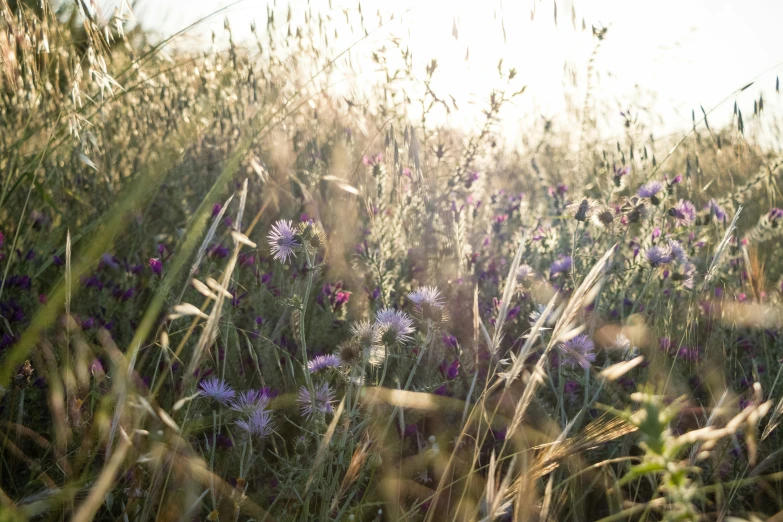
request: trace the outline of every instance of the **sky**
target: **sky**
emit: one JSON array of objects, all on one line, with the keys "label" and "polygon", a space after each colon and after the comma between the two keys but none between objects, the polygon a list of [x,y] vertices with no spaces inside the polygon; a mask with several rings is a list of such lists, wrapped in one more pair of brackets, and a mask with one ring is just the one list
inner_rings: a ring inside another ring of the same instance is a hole
[{"label": "sky", "polygon": [[[775,76],[783,72],[783,47],[777,42],[783,13],[783,0],[420,0],[416,1],[364,0],[361,5],[368,21],[379,8],[384,13],[395,13],[395,21],[383,28],[409,42],[420,71],[431,58],[437,58],[440,65],[433,89],[453,95],[460,105],[460,111],[449,116],[450,123],[470,125],[480,118],[481,102],[497,84],[497,60],[518,70],[520,83],[528,87],[506,118],[508,126],[536,115],[555,117],[566,109],[564,93],[571,92],[575,105],[581,106],[586,95],[585,73],[595,45],[590,26],[607,27],[606,37],[596,55],[591,80],[593,101],[617,109],[608,118],[620,126],[619,111],[633,100],[645,100],[663,120],[650,122],[659,133],[689,128],[692,110],[710,109],[740,87],[757,78],[758,83],[737,97],[732,97],[709,118],[719,124],[730,119],[735,98],[744,114],[752,114],[753,102],[763,92],[766,105],[775,104]],[[145,26],[166,36],[237,0],[139,0],[133,13]],[[248,35],[251,20],[265,26],[267,3],[261,0],[243,0],[192,30],[179,42],[189,46],[207,42],[213,29],[221,38],[224,18],[229,20],[237,38]],[[295,18],[306,8],[327,12],[327,0],[291,0]],[[574,91],[565,80],[567,70],[576,71],[581,82]],[[353,52],[360,59],[369,55],[373,42],[366,42]],[[332,0],[333,6],[356,8],[356,1]],[[111,14],[111,5],[121,0],[105,0],[102,4],[104,13]],[[284,13],[288,4],[278,0],[276,8]],[[581,31],[583,18],[588,30]]]}]

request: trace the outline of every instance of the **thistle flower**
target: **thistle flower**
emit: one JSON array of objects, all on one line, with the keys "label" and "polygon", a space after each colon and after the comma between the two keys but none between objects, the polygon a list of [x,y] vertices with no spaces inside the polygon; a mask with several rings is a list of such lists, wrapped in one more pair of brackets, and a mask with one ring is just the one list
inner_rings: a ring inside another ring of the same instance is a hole
[{"label": "thistle flower", "polygon": [[444,306],[444,301],[438,289],[433,286],[424,286],[408,294],[407,298],[414,303],[414,308],[418,314],[422,314],[425,318],[434,319],[436,313],[441,311]]},{"label": "thistle flower", "polygon": [[250,417],[246,419],[241,419],[236,422],[237,427],[248,433],[250,435],[261,439],[270,435],[274,430],[274,423],[271,418],[271,412],[261,409],[252,413]]},{"label": "thistle flower", "polygon": [[405,312],[389,308],[385,308],[376,313],[376,322],[384,331],[383,340],[389,342],[389,344],[398,343],[403,344],[412,340],[412,335],[415,330],[413,324],[413,320]]},{"label": "thistle flower", "polygon": [[235,396],[235,391],[228,386],[223,380],[216,378],[212,378],[201,382],[198,387],[199,388],[198,393],[204,397],[210,398],[225,405]]},{"label": "thistle flower", "polygon": [[550,267],[550,276],[554,276],[560,273],[564,273],[569,271],[572,267],[573,263],[571,256],[562,256],[553,262]]},{"label": "thistle flower", "polygon": [[705,208],[709,213],[711,217],[715,217],[719,222],[725,222],[727,215],[723,208],[719,205],[715,199],[711,199]]},{"label": "thistle flower", "polygon": [[630,223],[638,223],[647,217],[648,213],[648,203],[646,199],[641,198],[634,196],[627,198],[627,199],[621,208],[629,224]]},{"label": "thistle flower", "polygon": [[312,396],[306,387],[302,386],[297,399],[300,405],[300,410],[302,415],[309,418],[314,414],[318,413],[323,414],[331,413],[333,410],[332,403],[334,399],[334,392],[325,381],[319,385],[315,386],[314,391],[314,396]]},{"label": "thistle flower", "polygon": [[671,253],[672,259],[678,261],[676,262],[682,265],[687,265],[689,261],[688,257],[682,245],[679,241],[671,239],[668,243],[668,248]]},{"label": "thistle flower", "polygon": [[667,264],[672,261],[672,251],[666,246],[655,245],[647,249],[646,256],[650,264],[655,267]]},{"label": "thistle flower", "polygon": [[265,390],[250,390],[240,393],[235,399],[231,401],[230,408],[235,411],[251,416],[258,411],[264,410],[268,404],[270,399],[269,393]]},{"label": "thistle flower", "polygon": [[530,266],[526,264],[521,264],[518,269],[516,274],[518,282],[520,282],[535,275],[534,269]]},{"label": "thistle flower", "polygon": [[594,351],[595,346],[593,341],[585,334],[581,334],[559,345],[558,350],[562,356],[562,364],[572,368],[580,367],[587,370],[596,358]]},{"label": "thistle flower", "polygon": [[318,355],[308,362],[308,369],[309,373],[316,373],[325,369],[339,367],[341,363],[340,357],[336,355],[330,354],[328,355]]},{"label": "thistle flower", "polygon": [[613,223],[614,219],[614,213],[608,208],[601,205],[600,207],[596,208],[592,214],[591,218],[591,222],[596,226],[600,228],[606,228],[610,227]]},{"label": "thistle flower", "polygon": [[625,359],[630,359],[638,355],[638,347],[632,345],[630,339],[622,333],[618,333],[615,338],[613,342],[611,347],[615,350],[619,351]]},{"label": "thistle flower", "polygon": [[681,199],[669,211],[669,215],[673,217],[678,224],[684,226],[688,226],[693,223],[696,217],[696,210],[694,204],[687,200]]},{"label": "thistle flower", "polygon": [[382,343],[383,334],[385,333],[385,329],[378,323],[371,323],[368,319],[354,323],[350,329],[363,354],[364,360],[373,366],[378,366],[385,360],[385,349]]},{"label": "thistle flower", "polygon": [[584,198],[578,203],[572,203],[566,207],[566,212],[573,217],[576,221],[584,222],[591,216],[591,212],[595,204],[595,203],[588,198]]},{"label": "thistle flower", "polygon": [[272,228],[267,237],[274,258],[284,263],[291,257],[295,257],[295,249],[301,246],[296,237],[296,232],[290,220],[278,220]]},{"label": "thistle flower", "polygon": [[641,186],[637,191],[637,195],[642,198],[646,198],[650,199],[656,197],[659,192],[663,189],[663,185],[660,181],[654,180]]}]

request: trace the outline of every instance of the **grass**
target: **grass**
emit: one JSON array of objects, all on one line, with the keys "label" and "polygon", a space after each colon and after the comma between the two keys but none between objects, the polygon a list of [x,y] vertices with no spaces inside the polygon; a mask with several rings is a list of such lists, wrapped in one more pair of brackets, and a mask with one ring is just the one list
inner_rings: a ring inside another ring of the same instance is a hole
[{"label": "grass", "polygon": [[[549,121],[534,121],[521,143],[507,144],[500,121],[508,103],[524,103],[525,90],[515,70],[499,65],[497,83],[476,129],[454,129],[436,122],[443,111],[459,110],[431,88],[438,61],[417,72],[403,40],[376,40],[388,19],[371,27],[359,10],[340,13],[357,32],[347,39],[322,19],[270,21],[248,44],[236,43],[226,23],[227,49],[164,52],[166,42],[149,44],[140,28],[125,32],[127,13],[118,12],[106,31],[90,14],[0,1],[0,274],[0,519],[160,520],[762,520],[783,512],[780,460],[781,265],[776,258],[783,222],[778,204],[781,157],[761,130],[775,128],[776,114],[756,99],[753,119],[737,105],[731,126],[714,129],[708,119],[721,104],[676,136],[651,136],[642,118],[626,112],[626,133],[608,144],[596,124],[598,107],[588,91],[581,108]],[[360,94],[345,96],[344,85],[366,73],[351,69],[350,53],[369,46],[382,73]],[[589,90],[602,88],[591,58]],[[756,87],[755,79],[728,96],[726,103]],[[595,34],[595,56],[612,31]]]}]

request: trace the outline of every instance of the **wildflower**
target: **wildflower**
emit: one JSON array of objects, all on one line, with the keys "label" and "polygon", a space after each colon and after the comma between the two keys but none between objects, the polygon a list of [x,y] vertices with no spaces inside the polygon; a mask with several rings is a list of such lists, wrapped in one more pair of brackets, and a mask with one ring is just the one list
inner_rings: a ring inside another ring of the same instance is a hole
[{"label": "wildflower", "polygon": [[200,382],[198,393],[202,396],[212,399],[225,405],[228,401],[234,397],[235,391],[228,386],[222,379],[215,378]]},{"label": "wildflower", "polygon": [[617,167],[616,165],[613,165],[612,180],[615,190],[622,190],[625,185],[626,176],[630,173],[632,167],[628,166]]},{"label": "wildflower", "polygon": [[226,258],[229,254],[229,248],[222,244],[218,244],[213,247],[210,252],[210,256],[220,259]]},{"label": "wildflower", "polygon": [[535,275],[534,269],[530,266],[526,264],[521,264],[517,271],[517,280],[521,282],[522,281]]},{"label": "wildflower", "polygon": [[719,205],[715,199],[711,199],[705,208],[709,213],[711,217],[715,217],[718,221],[723,222],[726,220],[727,215],[723,208],[719,206]]},{"label": "wildflower", "polygon": [[693,204],[689,200],[680,199],[669,211],[669,215],[673,217],[678,224],[684,226],[688,226],[694,222],[696,215],[696,210]]},{"label": "wildflower", "polygon": [[350,340],[343,342],[338,346],[339,356],[343,364],[350,366],[360,364],[362,360],[362,350],[358,343],[355,339],[350,339]]},{"label": "wildflower", "polygon": [[586,334],[581,334],[559,345],[558,350],[563,357],[562,364],[569,367],[574,368],[578,366],[584,369],[588,369],[592,363],[596,358],[594,351],[595,346],[592,340]]},{"label": "wildflower", "polygon": [[444,301],[438,289],[433,286],[424,286],[408,294],[407,298],[414,303],[414,309],[420,314],[429,319],[434,319],[436,313],[441,311],[444,306]]},{"label": "wildflower", "polygon": [[328,354],[330,355],[319,355],[308,362],[308,371],[312,374],[328,368],[335,368],[341,365],[341,361],[338,355]]},{"label": "wildflower", "polygon": [[451,380],[456,379],[459,373],[460,363],[459,359],[455,359],[451,364],[447,364],[445,360],[441,363],[439,368],[442,374],[446,379]]},{"label": "wildflower", "polygon": [[550,276],[555,276],[556,274],[563,273],[567,272],[571,270],[573,263],[573,259],[569,256],[562,256],[552,263],[550,267]]},{"label": "wildflower", "polygon": [[566,396],[571,403],[575,402],[580,391],[581,387],[577,382],[569,379],[565,381],[563,391]]},{"label": "wildflower", "polygon": [[314,396],[312,396],[307,388],[303,386],[299,390],[298,401],[300,404],[300,410],[303,416],[310,418],[314,414],[327,414],[333,411],[332,403],[334,399],[334,391],[330,389],[329,384],[325,382],[314,387]]},{"label": "wildflower", "polygon": [[236,426],[251,435],[259,438],[264,438],[270,435],[274,429],[274,424],[271,418],[271,412],[263,409],[254,412],[249,418],[236,421]]},{"label": "wildflower", "polygon": [[212,208],[212,212],[211,213],[212,217],[215,217],[220,214],[221,208],[222,210],[222,205],[218,203],[215,203]]},{"label": "wildflower", "polygon": [[529,319],[531,324],[536,323],[546,309],[546,306],[542,304],[536,304],[533,311],[531,311],[529,315]]},{"label": "wildflower", "polygon": [[376,312],[376,321],[384,330],[384,334],[383,339],[392,343],[398,343],[403,344],[409,342],[412,338],[412,334],[415,330],[413,326],[413,320],[404,312],[390,308],[386,308]]},{"label": "wildflower", "polygon": [[647,200],[633,196],[626,200],[621,209],[624,214],[624,218],[629,223],[638,223],[647,217],[648,213],[648,205]]},{"label": "wildflower", "polygon": [[672,259],[677,261],[680,265],[687,265],[689,261],[688,257],[682,245],[679,241],[675,240],[669,240],[668,244],[668,248],[671,253]]},{"label": "wildflower", "polygon": [[643,185],[638,189],[637,193],[638,197],[650,199],[652,203],[657,205],[660,201],[657,197],[657,194],[663,189],[663,185],[660,181],[653,180]]},{"label": "wildflower", "polygon": [[261,390],[250,390],[240,393],[237,398],[231,401],[230,408],[235,411],[251,416],[257,411],[264,410],[269,403],[270,397],[268,390],[263,389]]},{"label": "wildflower", "polygon": [[352,324],[351,331],[354,337],[362,351],[365,360],[372,366],[377,366],[381,364],[385,358],[385,349],[382,343],[383,334],[385,333],[384,327],[377,323],[371,323],[368,319]]},{"label": "wildflower", "polygon": [[591,211],[594,205],[589,198],[583,198],[579,204],[574,203],[569,205],[565,210],[576,220],[582,222],[586,221],[591,215]]},{"label": "wildflower", "polygon": [[162,272],[162,263],[161,259],[157,258],[151,258],[149,261],[149,266],[153,273],[157,275],[158,276],[160,276]]},{"label": "wildflower", "polygon": [[638,348],[632,345],[630,340],[627,336],[622,333],[618,333],[615,338],[612,344],[612,348],[618,351],[622,354],[625,359],[630,359],[638,355]]},{"label": "wildflower", "polygon": [[613,224],[614,216],[613,212],[608,208],[601,206],[593,212],[591,218],[591,222],[596,226],[603,228],[608,228]]},{"label": "wildflower", "polygon": [[296,233],[290,220],[278,220],[269,233],[267,237],[274,258],[284,263],[287,261],[290,256],[295,257],[295,249],[300,246],[296,238]]},{"label": "wildflower", "polygon": [[672,252],[668,247],[656,245],[647,249],[646,256],[651,265],[655,267],[667,264],[672,261]]},{"label": "wildflower", "polygon": [[442,340],[445,346],[456,349],[458,346],[458,342],[456,338],[452,335],[448,334],[444,334],[442,337]]}]

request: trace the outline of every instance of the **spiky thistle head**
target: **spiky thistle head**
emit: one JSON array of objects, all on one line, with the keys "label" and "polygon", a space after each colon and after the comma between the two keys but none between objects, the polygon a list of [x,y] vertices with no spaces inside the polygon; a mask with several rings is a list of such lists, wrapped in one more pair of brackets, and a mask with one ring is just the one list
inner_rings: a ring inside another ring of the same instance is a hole
[{"label": "spiky thistle head", "polygon": [[385,349],[382,343],[383,336],[385,332],[385,327],[376,322],[372,323],[368,320],[363,320],[354,323],[351,328],[354,339],[362,351],[363,359],[371,365],[376,366],[382,364],[385,358]]},{"label": "spiky thistle head", "polygon": [[414,310],[426,319],[436,320],[441,318],[445,302],[439,290],[433,286],[424,286],[408,294],[408,299],[414,303]]},{"label": "spiky thistle head", "polygon": [[332,403],[334,399],[334,392],[325,381],[314,387],[312,396],[305,385],[300,388],[297,401],[299,402],[301,414],[306,417],[309,418],[316,414],[324,414],[331,413],[333,409]]},{"label": "spiky thistle head", "polygon": [[222,380],[217,378],[211,378],[200,383],[198,387],[198,392],[201,396],[212,399],[225,405],[235,396],[235,391]]},{"label": "spiky thistle head", "polygon": [[311,374],[316,373],[329,368],[338,368],[341,364],[341,360],[339,356],[332,354],[326,355],[319,355],[308,361],[308,370]]},{"label": "spiky thistle head", "polygon": [[237,427],[244,431],[250,436],[262,439],[270,435],[274,430],[275,425],[271,417],[271,412],[265,409],[261,409],[254,412],[247,419],[241,419],[236,422]]},{"label": "spiky thistle head", "polygon": [[231,401],[230,408],[235,411],[251,416],[257,411],[265,409],[271,398],[267,390],[248,390],[248,391],[240,393],[235,399]]},{"label": "spiky thistle head", "polygon": [[594,352],[595,346],[592,340],[586,334],[581,334],[557,346],[561,356],[562,364],[569,367],[574,368],[579,367],[583,369],[588,369],[595,360],[597,355]]},{"label": "spiky thistle head", "polygon": [[290,220],[278,220],[273,226],[267,237],[273,257],[278,260],[284,263],[291,257],[295,257],[295,250],[301,246],[297,238],[297,234]]},{"label": "spiky thistle head", "polygon": [[415,330],[413,325],[413,321],[405,312],[389,308],[385,308],[376,313],[376,322],[384,332],[383,337],[383,341],[389,344],[393,344],[397,343],[402,344],[409,343],[412,339],[412,335]]}]

